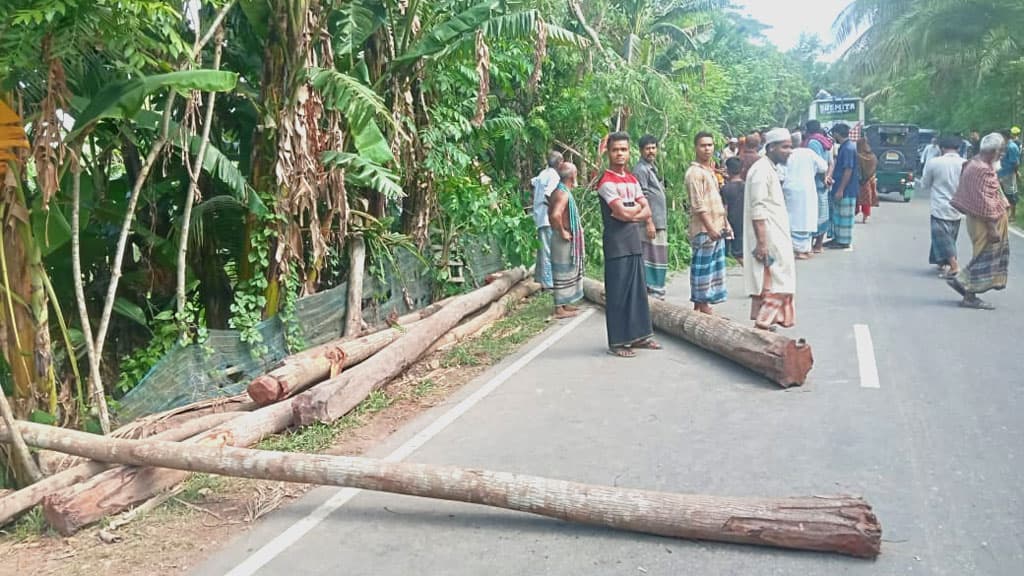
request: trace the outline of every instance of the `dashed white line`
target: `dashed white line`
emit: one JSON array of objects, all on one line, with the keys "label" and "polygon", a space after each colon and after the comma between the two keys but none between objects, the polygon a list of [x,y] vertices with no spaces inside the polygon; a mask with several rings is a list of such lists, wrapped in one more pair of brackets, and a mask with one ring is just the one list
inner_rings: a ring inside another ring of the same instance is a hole
[{"label": "dashed white line", "polygon": [[[561,328],[523,356],[508,366],[476,391],[453,407],[383,459],[389,462],[400,461],[409,456],[491,393],[530,362],[572,331],[593,314],[594,309],[586,309],[576,318]],[[344,505],[362,491],[357,489],[343,488],[308,515],[295,523],[228,572],[225,576],[251,576],[300,539],[332,513]]]},{"label": "dashed white line", "polygon": [[869,327],[864,324],[855,324],[854,329],[861,385],[864,388],[880,388],[880,384],[873,343]]}]

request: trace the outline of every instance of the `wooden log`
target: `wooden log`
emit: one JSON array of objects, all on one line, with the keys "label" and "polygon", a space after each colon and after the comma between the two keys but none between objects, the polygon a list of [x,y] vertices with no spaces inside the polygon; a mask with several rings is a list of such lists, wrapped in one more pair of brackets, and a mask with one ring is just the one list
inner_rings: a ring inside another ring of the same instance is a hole
[{"label": "wooden log", "polygon": [[428,353],[449,348],[467,339],[475,336],[483,332],[508,313],[509,310],[523,300],[533,295],[541,289],[540,284],[528,278],[519,283],[505,295],[482,312],[460,324],[436,341],[427,352]]},{"label": "wooden log", "polygon": [[[111,464],[93,461],[77,456],[67,455],[78,463],[73,466],[17,491],[0,498],[0,527],[13,520],[19,515],[37,505],[46,497],[58,491],[85,481],[110,468]],[[206,431],[240,415],[236,413],[219,413],[206,415],[190,420],[178,427],[167,430],[153,436],[153,439],[172,441],[181,441]]]},{"label": "wooden log", "polygon": [[411,327],[404,337],[363,363],[356,369],[337,376],[296,397],[293,404],[294,422],[298,425],[307,425],[317,422],[331,422],[342,417],[372,392],[406,370],[413,363],[437,340],[456,326],[465,317],[499,298],[525,277],[527,271],[520,267],[497,276],[489,285],[462,296],[447,305],[435,314]]},{"label": "wooden log", "polygon": [[356,233],[350,239],[349,245],[350,257],[350,268],[347,295],[346,321],[344,335],[351,338],[358,337],[363,331],[362,303],[363,281],[366,251],[363,237],[361,233]]},{"label": "wooden log", "polygon": [[[229,447],[188,446],[166,441],[114,439],[20,422],[18,426],[28,444],[73,453],[97,460],[144,466],[157,466],[230,476],[347,487],[485,505],[536,514],[573,522],[670,537],[718,541],[837,553],[873,559],[881,552],[881,526],[867,501],[853,496],[823,496],[788,498],[745,498],[679,494],[585,484],[524,475],[474,469],[395,462],[366,458],[271,452]],[[0,439],[10,439],[12,430],[0,429]]]},{"label": "wooden log", "polygon": [[383,328],[360,338],[344,337],[285,358],[280,366],[268,373],[255,378],[248,387],[247,393],[261,407],[291,396],[319,382],[336,376],[343,370],[363,361],[400,336],[411,326],[439,311],[451,299],[446,299],[401,317],[389,319],[388,324],[392,328]]},{"label": "wooden log", "polygon": [[[698,313],[690,309],[655,299],[649,299],[652,322],[656,328],[735,362],[763,376],[785,388],[803,385],[813,365],[813,353],[810,345],[803,339],[795,340],[772,332],[755,329],[738,323],[721,316]],[[604,306],[604,284],[588,278],[583,280],[586,299]]]}]

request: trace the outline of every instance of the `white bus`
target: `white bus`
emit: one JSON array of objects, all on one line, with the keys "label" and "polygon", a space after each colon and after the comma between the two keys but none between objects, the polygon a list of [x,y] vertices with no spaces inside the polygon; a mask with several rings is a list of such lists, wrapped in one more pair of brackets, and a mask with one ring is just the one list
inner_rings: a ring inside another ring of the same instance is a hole
[{"label": "white bus", "polygon": [[865,107],[862,98],[850,98],[832,97],[825,92],[819,93],[819,97],[812,102],[808,114],[808,119],[815,119],[820,122],[824,131],[828,133],[834,124],[842,122],[847,124],[858,133],[865,123]]}]

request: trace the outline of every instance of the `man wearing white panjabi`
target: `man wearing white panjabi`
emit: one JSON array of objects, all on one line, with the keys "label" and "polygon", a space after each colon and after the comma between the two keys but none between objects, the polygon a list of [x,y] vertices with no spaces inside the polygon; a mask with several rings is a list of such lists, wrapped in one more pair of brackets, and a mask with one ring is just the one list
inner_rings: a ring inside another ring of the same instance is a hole
[{"label": "man wearing white panjabi", "polygon": [[744,267],[745,289],[752,299],[751,317],[758,329],[773,330],[777,324],[788,328],[795,324],[794,296],[796,291],[796,272],[789,218],[777,167],[785,165],[793,150],[792,135],[785,128],[775,128],[766,134],[765,156],[752,166],[747,176],[745,187],[744,236],[748,247],[753,244],[752,257]]},{"label": "man wearing white panjabi", "polygon": [[792,139],[794,149],[785,164],[785,175],[783,185],[786,206],[790,221],[792,240],[796,259],[804,260],[810,258],[813,236],[818,230],[818,198],[815,179],[817,174],[825,174],[829,168],[827,162],[811,149],[801,147],[802,136],[795,132]]}]

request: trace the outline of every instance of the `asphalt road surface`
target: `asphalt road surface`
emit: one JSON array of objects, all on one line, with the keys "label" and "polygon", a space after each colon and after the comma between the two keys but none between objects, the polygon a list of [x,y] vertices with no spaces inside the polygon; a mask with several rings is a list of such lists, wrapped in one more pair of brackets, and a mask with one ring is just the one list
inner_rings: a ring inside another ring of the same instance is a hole
[{"label": "asphalt road surface", "polygon": [[[817,362],[805,387],[784,391],[722,359],[664,336],[665,351],[643,352],[634,360],[607,356],[602,313],[554,327],[524,350],[400,432],[372,455],[418,462],[467,466],[654,490],[748,496],[861,493],[874,505],[883,527],[883,552],[876,561],[735,545],[675,540],[572,525],[554,520],[464,504],[324,488],[269,517],[198,569],[195,574],[240,576],[345,575],[401,576],[413,574],[486,575],[894,575],[898,574],[1011,576],[1024,574],[1024,362],[1024,240],[1014,235],[1009,289],[985,296],[999,308],[993,312],[960,309],[955,295],[927,264],[929,237],[927,198],[918,198],[908,205],[883,202],[869,225],[857,225],[854,252],[832,252],[799,265],[798,326],[787,333],[809,339]],[[718,312],[744,321],[749,308],[739,276],[730,277],[731,301]],[[670,300],[687,305],[689,291],[685,276],[670,286]],[[969,260],[970,245],[961,237],[961,258]]]}]

